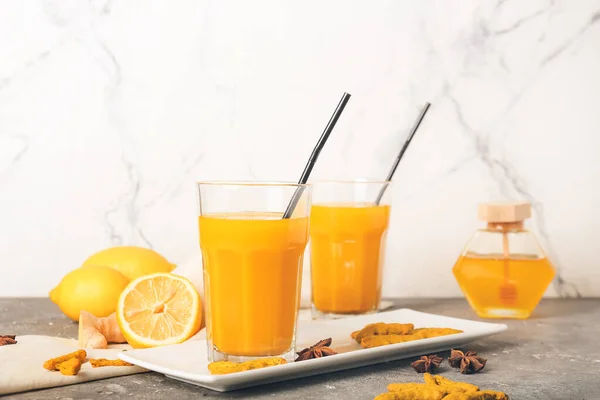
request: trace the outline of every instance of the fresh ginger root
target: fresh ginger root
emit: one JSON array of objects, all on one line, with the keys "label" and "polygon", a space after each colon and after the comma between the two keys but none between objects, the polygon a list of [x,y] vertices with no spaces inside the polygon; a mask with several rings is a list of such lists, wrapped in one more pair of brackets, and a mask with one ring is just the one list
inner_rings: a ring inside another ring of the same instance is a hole
[{"label": "fresh ginger root", "polygon": [[53,371],[59,370],[61,364],[73,358],[78,359],[82,363],[86,360],[87,354],[85,350],[80,349],[72,353],[66,354],[46,361],[43,365],[44,368],[48,370]]},{"label": "fresh ginger root", "polygon": [[97,317],[86,311],[81,311],[79,319],[79,332],[78,336],[80,348],[105,349],[107,348],[108,343],[127,343],[119,328],[116,317],[116,312],[106,317]]},{"label": "fresh ginger root", "polygon": [[393,383],[388,385],[388,393],[384,393],[375,397],[374,400],[509,400],[508,396],[502,392],[487,390],[479,391],[478,387],[469,383],[452,381],[439,375],[432,375],[425,372],[424,378],[425,383]]},{"label": "fresh ginger root", "polygon": [[118,359],[113,360],[101,358],[97,359],[89,359],[90,362],[93,368],[111,366],[131,366],[134,364],[131,364],[122,360]]},{"label": "fresh ginger root", "polygon": [[226,374],[244,371],[278,365],[287,363],[285,359],[277,357],[269,357],[271,358],[266,358],[248,361],[239,363],[227,361],[219,361],[210,363],[208,366],[209,371],[213,374]]},{"label": "fresh ginger root", "polygon": [[58,365],[59,370],[62,375],[67,375],[71,376],[76,375],[80,370],[82,363],[83,362],[79,359],[74,357],[68,360],[63,362]]}]

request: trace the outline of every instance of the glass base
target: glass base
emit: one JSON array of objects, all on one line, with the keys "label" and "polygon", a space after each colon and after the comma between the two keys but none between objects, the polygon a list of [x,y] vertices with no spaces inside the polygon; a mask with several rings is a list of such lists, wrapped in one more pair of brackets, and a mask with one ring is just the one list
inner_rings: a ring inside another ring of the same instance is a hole
[{"label": "glass base", "polygon": [[379,307],[374,308],[374,309],[363,312],[350,312],[346,313],[326,312],[318,310],[312,303],[311,308],[311,318],[314,320],[331,320],[345,318],[353,316],[366,315],[374,314],[378,312]]},{"label": "glass base", "polygon": [[525,319],[529,318],[531,314],[530,310],[521,309],[501,308],[485,308],[483,309],[477,309],[476,312],[481,318],[507,319]]},{"label": "glass base", "polygon": [[242,362],[255,360],[259,359],[270,358],[276,357],[285,359],[289,363],[293,362],[297,356],[295,350],[294,344],[289,350],[284,353],[276,355],[252,356],[242,356],[227,354],[220,351],[215,347],[208,344],[208,361],[211,362],[221,361]]}]

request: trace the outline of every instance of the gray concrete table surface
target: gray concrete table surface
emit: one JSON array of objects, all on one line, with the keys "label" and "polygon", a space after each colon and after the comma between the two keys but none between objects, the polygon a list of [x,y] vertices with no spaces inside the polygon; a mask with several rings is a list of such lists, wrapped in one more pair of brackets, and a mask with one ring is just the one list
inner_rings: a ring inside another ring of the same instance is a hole
[{"label": "gray concrete table surface", "polygon": [[[504,321],[509,327],[508,331],[473,343],[462,348],[476,351],[489,360],[483,372],[473,375],[462,375],[444,362],[439,372],[450,379],[466,381],[487,389],[506,391],[512,400],[565,400],[578,399],[593,400],[600,399],[600,345],[597,340],[600,333],[600,299],[568,300],[543,300],[531,319],[522,321]],[[271,399],[275,398],[296,399],[372,399],[378,394],[386,391],[387,384],[394,382],[420,382],[423,378],[410,367],[411,359],[380,364],[225,393],[220,393],[172,380],[156,373],[148,373],[5,396],[9,399],[123,399],[192,399],[203,398],[238,399]],[[77,325],[69,320],[47,299],[0,299],[0,334],[36,334],[71,338],[77,336]],[[453,317],[478,319],[463,299],[394,299],[396,306]],[[439,355],[448,356],[447,352]]]}]

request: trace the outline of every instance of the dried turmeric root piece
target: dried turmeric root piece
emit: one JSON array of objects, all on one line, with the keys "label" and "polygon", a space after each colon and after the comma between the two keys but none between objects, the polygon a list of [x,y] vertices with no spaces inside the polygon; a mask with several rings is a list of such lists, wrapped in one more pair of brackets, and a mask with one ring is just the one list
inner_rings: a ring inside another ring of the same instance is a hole
[{"label": "dried turmeric root piece", "polygon": [[471,398],[463,392],[455,392],[447,395],[442,399],[445,400],[468,400]]},{"label": "dried turmeric root piece", "polygon": [[509,400],[509,397],[503,392],[488,390],[484,390],[482,391],[474,393],[476,394],[480,394],[484,396],[485,397],[478,398],[472,400]]},{"label": "dried turmeric root piece", "polygon": [[464,382],[459,382],[453,381],[444,377],[440,375],[431,375],[437,384],[443,388],[448,388],[450,389],[455,388],[459,388],[467,392],[472,392],[479,391],[479,387],[475,385]]},{"label": "dried turmeric root piece", "polygon": [[372,335],[361,338],[363,339],[360,342],[361,347],[366,348],[370,348],[382,346],[392,344],[400,343],[404,342],[404,335]]},{"label": "dried turmeric root piece", "polygon": [[351,337],[361,344],[362,339],[367,336],[380,335],[404,335],[409,333],[414,330],[414,324],[386,323],[380,322],[366,325],[362,330],[356,331],[351,334]]},{"label": "dried turmeric root piece", "polygon": [[440,400],[447,398],[440,394],[438,394],[442,392],[432,391],[434,392],[427,391],[423,391],[416,389],[411,389],[401,392],[389,392],[381,394],[375,397],[374,400]]},{"label": "dried turmeric root piece", "polygon": [[402,391],[409,388],[414,389],[420,389],[425,388],[431,386],[438,386],[436,385],[430,385],[423,383],[416,383],[410,382],[412,383],[392,383],[387,386],[388,391],[393,392],[397,392]]},{"label": "dried turmeric root piece", "polygon": [[436,382],[435,376],[428,372],[425,372],[423,376],[424,380],[424,381],[426,384],[430,384],[437,385],[437,380]]},{"label": "dried turmeric root piece", "polygon": [[82,362],[80,359],[73,357],[68,360],[63,362],[59,364],[59,370],[62,375],[74,376],[75,375],[80,371]]},{"label": "dried turmeric root piece", "polygon": [[401,392],[391,392],[383,393],[375,397],[374,400],[434,400],[445,399],[445,397],[440,397],[436,395],[431,395],[416,389],[414,390],[409,390]]},{"label": "dried turmeric root piece", "polygon": [[226,374],[238,372],[242,371],[241,363],[236,363],[228,361],[216,361],[218,362],[213,362],[208,365],[209,372],[212,374]]},{"label": "dried turmeric root piece", "polygon": [[282,358],[276,357],[269,357],[271,358],[266,358],[248,361],[242,363],[243,370],[249,370],[261,368],[278,365],[286,364],[286,360]]},{"label": "dried turmeric root piece", "polygon": [[391,392],[387,392],[377,395],[378,396],[374,397],[374,400],[396,400],[396,393]]},{"label": "dried turmeric root piece", "polygon": [[414,383],[397,383],[388,385],[389,392],[380,395],[374,398],[380,400],[442,400],[446,394],[445,391],[434,385]]},{"label": "dried turmeric root piece", "polygon": [[44,368],[51,371],[59,370],[60,364],[72,358],[76,358],[82,363],[86,360],[87,354],[85,350],[80,349],[72,353],[66,354],[46,361],[43,365]]},{"label": "dried turmeric root piece", "polygon": [[428,373],[424,373],[424,382],[431,384],[435,383],[441,388],[446,390],[450,393],[455,392],[464,392],[466,393],[479,391],[479,387],[465,382],[456,382],[446,378],[440,375],[432,375]]},{"label": "dried turmeric root piece", "polygon": [[412,334],[404,335],[393,335],[375,335],[363,337],[360,343],[362,348],[370,348],[393,344],[413,341],[422,339],[423,338]]},{"label": "dried turmeric root piece", "polygon": [[93,368],[101,367],[114,366],[133,366],[133,364],[131,364],[122,360],[118,359],[113,360],[109,359],[100,358],[98,359],[89,359],[90,362]]},{"label": "dried turmeric root piece", "polygon": [[450,328],[419,328],[410,333],[420,338],[429,338],[449,335],[454,334],[462,333],[464,331]]},{"label": "dried turmeric root piece", "polygon": [[[505,394],[501,392],[487,391],[477,391],[479,392],[457,393],[452,393],[443,398],[443,400],[495,400],[499,399],[504,400],[509,398]],[[504,397],[497,397],[497,394],[499,394]]]},{"label": "dried turmeric root piece", "polygon": [[375,400],[475,400],[508,400],[508,396],[502,392],[488,390],[480,391],[477,386],[462,382],[455,382],[439,375],[432,375],[429,373],[424,373],[424,379],[425,383],[391,383],[388,387],[389,392],[381,394],[375,397]]},{"label": "dried turmeric root piece", "polygon": [[444,390],[437,385],[433,384],[421,383],[414,383],[392,383],[387,386],[388,391],[393,392],[400,392],[409,389],[429,390],[430,389],[438,390],[443,392]]},{"label": "dried turmeric root piece", "polygon": [[[392,344],[407,342],[423,339],[460,333],[464,331],[450,328],[429,328],[409,329],[414,326],[411,324],[389,324],[377,323],[368,325],[360,331],[353,332],[351,335],[363,348],[369,348]],[[385,332],[406,332],[404,333],[383,333]]]},{"label": "dried turmeric root piece", "polygon": [[271,358],[266,358],[248,361],[240,363],[225,361],[212,362],[208,366],[209,371],[213,374],[226,374],[250,370],[285,364],[287,360],[277,357],[269,357]]}]

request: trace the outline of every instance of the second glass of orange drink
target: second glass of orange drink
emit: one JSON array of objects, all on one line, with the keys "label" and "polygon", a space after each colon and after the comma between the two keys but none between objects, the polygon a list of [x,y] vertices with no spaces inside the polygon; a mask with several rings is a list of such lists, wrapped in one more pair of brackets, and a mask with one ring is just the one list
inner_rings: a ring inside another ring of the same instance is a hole
[{"label": "second glass of orange drink", "polygon": [[333,181],[313,183],[313,202],[310,221],[310,246],[313,317],[336,317],[355,314],[365,314],[377,312],[380,304],[385,247],[390,215],[390,181]]},{"label": "second glass of orange drink", "polygon": [[[294,360],[296,327],[300,298],[303,256],[308,239],[311,187],[307,185],[280,183],[258,183],[198,182],[200,205],[199,232],[203,263],[207,337],[209,361],[229,360],[234,361],[243,361],[255,358],[279,356],[289,361]],[[285,210],[295,193],[299,199],[290,218],[283,218]]]}]

